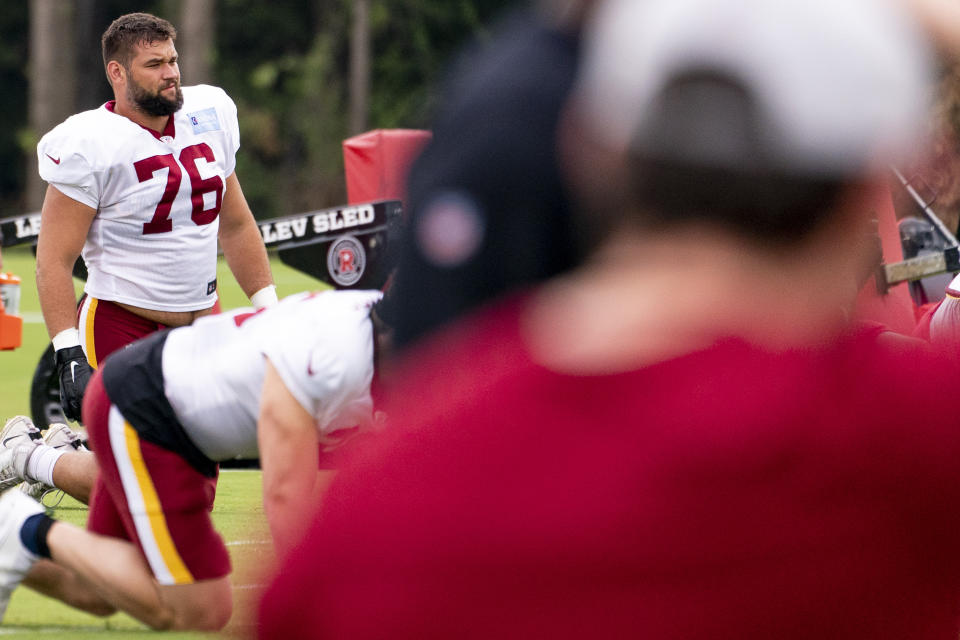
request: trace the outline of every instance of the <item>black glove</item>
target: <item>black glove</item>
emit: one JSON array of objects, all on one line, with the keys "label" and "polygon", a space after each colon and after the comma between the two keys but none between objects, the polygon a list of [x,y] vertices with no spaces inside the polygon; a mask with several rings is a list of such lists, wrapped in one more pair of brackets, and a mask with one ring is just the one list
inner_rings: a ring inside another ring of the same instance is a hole
[{"label": "black glove", "polygon": [[81,346],[77,345],[57,350],[55,354],[55,361],[58,369],[60,386],[60,400],[66,419],[80,421],[83,395],[93,373],[93,369],[88,362]]}]

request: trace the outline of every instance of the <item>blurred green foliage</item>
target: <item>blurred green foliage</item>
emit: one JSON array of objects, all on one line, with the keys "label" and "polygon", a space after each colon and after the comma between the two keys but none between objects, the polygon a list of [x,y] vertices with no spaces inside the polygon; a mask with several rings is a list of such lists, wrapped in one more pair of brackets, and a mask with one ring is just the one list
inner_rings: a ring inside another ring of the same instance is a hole
[{"label": "blurred green foliage", "polygon": [[[324,206],[331,206],[346,201],[341,144],[349,134],[347,122],[349,45],[351,0],[283,0],[269,4],[256,0],[222,0],[218,21],[216,70],[219,81],[238,103],[243,144],[237,167],[247,197],[258,217],[271,217]],[[430,0],[371,0],[370,20],[372,60],[368,128],[427,128],[434,97],[433,90],[452,54],[469,39],[482,35],[485,25],[514,0],[460,0],[445,2]],[[248,31],[250,23],[256,25],[254,37],[236,37]]]}]

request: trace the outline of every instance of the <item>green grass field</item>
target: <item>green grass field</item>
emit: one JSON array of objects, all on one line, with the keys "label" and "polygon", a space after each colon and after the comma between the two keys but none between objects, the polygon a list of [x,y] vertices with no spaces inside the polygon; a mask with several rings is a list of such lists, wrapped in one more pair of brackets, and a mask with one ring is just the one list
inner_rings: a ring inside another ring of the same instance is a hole
[{"label": "green grass field", "polygon": [[[245,636],[250,629],[258,585],[263,584],[262,567],[272,559],[272,548],[263,514],[259,471],[243,470],[227,470],[221,474],[213,518],[230,551],[233,564],[234,617],[224,634],[232,636]],[[153,632],[124,614],[117,614],[106,619],[90,616],[25,589],[18,589],[14,595],[0,629],[0,636],[18,638],[107,638],[114,640],[142,637]],[[3,271],[13,272],[22,278],[20,311],[25,320],[22,346],[17,350],[0,352],[0,420],[18,414],[29,415],[29,385],[37,362],[49,341],[41,319],[34,278],[34,259],[28,248],[18,247],[3,251]],[[271,264],[280,297],[300,291],[327,287],[322,282],[289,268],[273,258]],[[221,260],[218,277],[222,308],[229,309],[247,305],[248,301]],[[80,524],[86,521],[86,508],[66,497],[54,510],[54,517]],[[172,639],[212,637],[219,634],[187,633],[165,633],[163,637]],[[77,281],[78,295],[83,285]]]}]

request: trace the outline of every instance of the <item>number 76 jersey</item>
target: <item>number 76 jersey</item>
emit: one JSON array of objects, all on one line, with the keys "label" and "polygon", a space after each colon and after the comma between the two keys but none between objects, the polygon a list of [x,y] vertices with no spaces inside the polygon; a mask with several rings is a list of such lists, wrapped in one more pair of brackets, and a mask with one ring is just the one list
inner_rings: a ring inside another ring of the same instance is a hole
[{"label": "number 76 jersey", "polygon": [[183,88],[184,106],[170,118],[164,132],[155,132],[113,112],[114,102],[72,116],[45,135],[37,146],[40,176],[65,195],[96,210],[82,253],[89,274],[84,291],[96,298],[130,304],[142,308],[170,311],[190,311],[208,308],[216,301],[216,263],[219,216],[228,177],[234,172],[239,136],[236,107],[224,91],[216,87],[201,85]]}]

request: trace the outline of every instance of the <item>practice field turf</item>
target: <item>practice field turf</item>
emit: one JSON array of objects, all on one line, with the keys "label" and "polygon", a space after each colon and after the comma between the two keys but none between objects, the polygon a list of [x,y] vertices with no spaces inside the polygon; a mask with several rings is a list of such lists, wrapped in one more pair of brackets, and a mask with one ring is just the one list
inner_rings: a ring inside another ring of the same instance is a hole
[{"label": "practice field turf", "polygon": [[[230,551],[234,572],[231,579],[234,586],[234,616],[225,633],[229,635],[244,634],[250,630],[257,587],[264,581],[259,569],[272,559],[272,548],[263,514],[259,470],[226,470],[221,474],[213,517]],[[84,614],[26,589],[19,589],[14,595],[0,629],[0,637],[27,638],[108,638],[112,640],[141,637],[154,632],[122,613],[104,619]],[[13,351],[0,351],[0,425],[10,416],[29,413],[29,389],[35,365],[49,342],[41,317],[34,279],[34,259],[28,248],[4,249],[2,271],[13,272],[23,279],[20,310],[24,320],[23,346]],[[272,259],[271,264],[280,297],[300,291],[327,288],[324,284]],[[218,276],[222,308],[229,309],[250,304],[221,259]],[[54,517],[80,524],[86,521],[86,507],[66,497],[54,510]],[[163,637],[172,639],[213,637],[219,634],[185,633],[165,633]],[[77,281],[78,295],[83,284]]]}]

